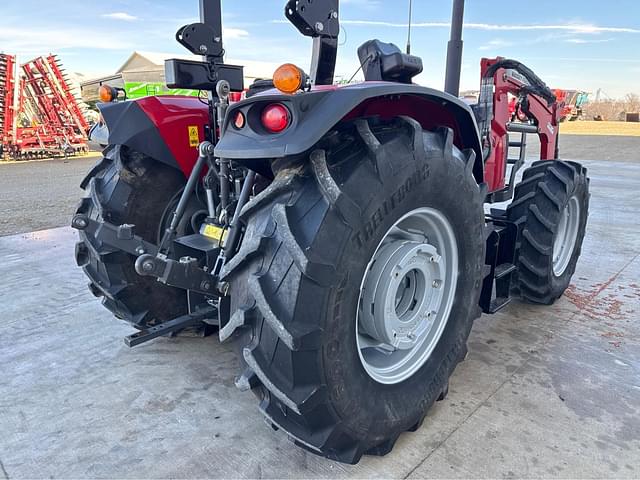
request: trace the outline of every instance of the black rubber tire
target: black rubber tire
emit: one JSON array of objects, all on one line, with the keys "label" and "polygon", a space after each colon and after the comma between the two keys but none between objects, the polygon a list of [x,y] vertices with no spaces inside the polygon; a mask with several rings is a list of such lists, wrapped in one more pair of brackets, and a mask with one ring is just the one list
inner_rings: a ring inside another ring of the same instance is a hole
[{"label": "black rubber tire", "polygon": [[[585,233],[588,215],[589,199],[589,181],[586,168],[578,163],[558,160],[534,162],[531,167],[524,171],[522,181],[516,186],[514,199],[507,209],[508,220],[516,223],[519,230],[518,241],[516,245],[516,264],[517,270],[513,278],[514,293],[529,302],[548,305],[553,304],[566,290],[575,271]],[[554,274],[552,253],[555,235],[562,211],[573,196],[577,196],[580,207],[580,218],[577,238],[573,253],[566,269],[559,277]]]},{"label": "black rubber tire", "polygon": [[[449,128],[424,133],[418,123],[406,117],[385,123],[362,120],[343,126],[307,158],[280,170],[271,186],[251,201],[241,214],[248,227],[240,250],[224,267],[222,278],[230,283],[233,316],[220,332],[222,340],[233,336],[246,368],[236,382],[240,389],[252,388],[261,400],[260,407],[272,427],[284,429],[296,444],[312,452],[344,463],[357,463],[363,454],[388,454],[401,432],[417,430],[431,405],[446,394],[450,375],[466,354],[466,342],[474,319],[480,316],[479,300],[485,251],[483,203],[484,191],[472,177],[473,151],[460,152],[453,144],[453,133]],[[367,374],[359,359],[355,336],[356,309],[364,270],[384,234],[399,217],[412,210],[423,206],[433,206],[445,214],[455,230],[458,244],[460,270],[454,306],[443,334],[432,356],[411,378],[394,385],[381,385]]]},{"label": "black rubber tire", "polygon": [[[166,210],[171,200],[184,187],[185,179],[182,173],[143,155],[120,146],[108,146],[101,159],[82,182],[81,187],[89,194],[81,202],[76,213],[82,213],[97,221],[107,221],[116,225],[135,224],[135,233],[151,243],[158,243],[161,222],[167,215]],[[135,257],[102,244],[100,239],[80,230],[80,240],[76,246],[76,261],[90,279],[89,288],[96,297],[103,297],[102,304],[117,317],[140,329],[168,320],[187,313],[187,299],[185,291],[160,284],[154,278],[138,276],[134,268]]]}]

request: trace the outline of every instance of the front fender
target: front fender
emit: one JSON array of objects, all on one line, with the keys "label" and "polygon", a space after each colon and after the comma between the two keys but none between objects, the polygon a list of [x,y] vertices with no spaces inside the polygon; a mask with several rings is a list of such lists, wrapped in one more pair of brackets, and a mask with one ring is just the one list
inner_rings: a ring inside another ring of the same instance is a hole
[{"label": "front fender", "polygon": [[99,104],[98,106],[108,128],[108,144],[124,145],[147,156],[180,170],[188,177],[197,159],[198,153],[198,144],[205,139],[205,129],[209,123],[208,107],[194,97],[166,96],[147,97],[132,101]]},{"label": "front fender", "polygon": [[[473,173],[479,182],[483,179],[482,156],[480,137],[474,115],[469,106],[454,96],[432,89],[419,86],[384,82],[366,82],[361,84],[321,89],[290,96],[277,94],[273,91],[258,95],[230,107],[227,114],[224,133],[215,150],[215,156],[238,160],[278,158],[302,154],[312,148],[339,122],[369,116],[390,118],[402,115],[409,116],[418,121],[426,131],[442,126],[453,128],[455,144],[462,149],[473,149],[477,155]],[[261,127],[260,116],[262,108],[275,102],[284,104],[292,113],[292,123],[282,134],[270,134]],[[240,110],[246,115],[247,125],[242,129],[237,129],[230,123]],[[242,162],[251,167],[252,162]]]}]

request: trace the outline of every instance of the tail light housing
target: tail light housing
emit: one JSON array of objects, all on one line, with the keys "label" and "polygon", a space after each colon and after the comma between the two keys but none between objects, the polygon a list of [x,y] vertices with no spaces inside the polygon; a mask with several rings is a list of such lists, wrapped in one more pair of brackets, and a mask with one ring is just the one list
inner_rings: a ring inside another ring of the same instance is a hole
[{"label": "tail light housing", "polygon": [[291,119],[291,113],[284,105],[277,103],[266,106],[262,111],[261,120],[262,125],[269,133],[279,133],[285,130],[290,125]]}]

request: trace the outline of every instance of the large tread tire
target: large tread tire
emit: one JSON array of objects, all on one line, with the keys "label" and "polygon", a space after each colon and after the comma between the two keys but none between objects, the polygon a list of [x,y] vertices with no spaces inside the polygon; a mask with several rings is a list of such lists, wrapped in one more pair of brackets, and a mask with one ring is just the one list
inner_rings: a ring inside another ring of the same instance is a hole
[{"label": "large tread tire", "polygon": [[[240,389],[253,389],[260,400],[260,409],[274,429],[283,429],[297,445],[319,455],[345,463],[357,463],[363,454],[382,455],[390,451],[401,432],[417,430],[434,402],[446,395],[449,377],[466,354],[466,342],[474,319],[480,316],[479,300],[485,252],[483,202],[485,192],[472,177],[473,152],[460,152],[453,144],[453,132],[446,128],[424,133],[418,123],[406,117],[385,123],[359,120],[336,131],[306,160],[279,170],[271,186],[251,201],[241,213],[247,225],[242,247],[223,269],[222,278],[230,283],[233,317],[220,331],[221,338],[233,338],[246,368],[236,382]],[[435,351],[418,371],[400,384],[382,385],[368,376],[357,354],[355,321],[360,284],[367,264],[384,233],[402,214],[425,205],[435,207],[447,215],[458,241],[460,271],[453,311]]]},{"label": "large tread tire", "polygon": [[[104,155],[80,185],[88,194],[81,202],[77,211],[99,222],[106,221],[116,225],[135,224],[135,233],[151,243],[157,243],[161,222],[171,198],[185,186],[184,176],[178,171],[124,147],[112,145],[105,150]],[[187,299],[185,291],[160,284],[154,278],[138,276],[134,268],[135,257],[103,244],[98,238],[81,230],[75,253],[77,263],[90,279],[89,289],[97,297],[102,297],[102,304],[117,317],[140,329],[151,326],[187,313]]]},{"label": "large tread tire", "polygon": [[[522,181],[516,186],[514,199],[507,209],[508,219],[518,226],[519,233],[516,248],[516,264],[517,270],[513,278],[514,293],[519,294],[522,299],[529,302],[548,305],[553,304],[566,290],[575,271],[585,233],[588,215],[589,199],[589,181],[586,168],[575,162],[556,160],[534,162],[531,167],[524,171]],[[567,268],[559,277],[554,274],[552,255],[555,235],[560,221],[560,216],[570,199],[577,196],[580,207],[580,218],[575,246]]]}]

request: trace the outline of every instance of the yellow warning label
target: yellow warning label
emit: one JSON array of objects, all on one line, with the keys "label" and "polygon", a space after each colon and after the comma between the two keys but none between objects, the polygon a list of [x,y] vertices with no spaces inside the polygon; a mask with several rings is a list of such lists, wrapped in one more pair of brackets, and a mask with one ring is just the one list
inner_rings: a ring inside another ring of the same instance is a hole
[{"label": "yellow warning label", "polygon": [[198,147],[199,143],[200,143],[199,134],[199,130],[197,126],[188,126],[189,141],[189,145],[192,147]]},{"label": "yellow warning label", "polygon": [[224,229],[217,226],[216,225],[206,224],[202,230],[202,235],[219,242],[220,246],[222,246],[227,236],[228,232]]}]

